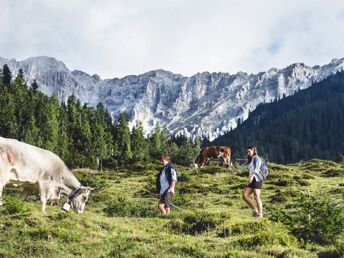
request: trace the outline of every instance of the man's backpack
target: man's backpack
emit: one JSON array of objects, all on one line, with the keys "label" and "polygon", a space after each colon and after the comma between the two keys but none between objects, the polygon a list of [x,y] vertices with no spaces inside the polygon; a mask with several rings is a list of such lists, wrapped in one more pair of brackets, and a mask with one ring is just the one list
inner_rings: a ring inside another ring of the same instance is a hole
[{"label": "man's backpack", "polygon": [[167,176],[168,181],[171,186],[172,180],[172,173],[171,169],[174,169],[176,173],[177,179],[177,181],[179,177],[180,177],[177,171],[172,165],[171,163],[170,163],[163,167],[157,175],[156,180],[156,185],[157,193],[159,193],[161,188],[160,179],[161,174],[164,169],[165,168],[166,168]]}]

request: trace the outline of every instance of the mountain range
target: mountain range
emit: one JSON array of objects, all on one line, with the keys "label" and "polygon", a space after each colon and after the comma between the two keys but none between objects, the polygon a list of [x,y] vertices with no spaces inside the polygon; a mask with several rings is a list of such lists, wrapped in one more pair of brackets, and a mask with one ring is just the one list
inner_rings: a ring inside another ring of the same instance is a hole
[{"label": "mountain range", "polygon": [[322,159],[344,161],[344,72],[344,71],[331,76],[307,89],[301,90],[291,96],[286,97],[281,100],[269,103],[259,105],[254,111],[250,113],[248,119],[233,130],[219,137],[208,145],[227,145],[231,146],[234,159],[240,159],[245,157],[246,153],[246,147],[252,145],[257,146],[259,155],[264,157],[271,161],[279,163],[291,163],[302,160],[307,160],[315,158]]},{"label": "mountain range", "polygon": [[55,92],[61,101],[66,101],[72,94],[83,103],[93,107],[101,101],[114,119],[118,118],[120,112],[126,111],[130,121],[130,126],[134,126],[138,121],[142,123],[147,134],[151,133],[158,123],[171,134],[193,137],[205,137],[212,140],[235,128],[248,118],[249,114],[261,103],[269,103],[294,94],[298,91],[309,87],[344,69],[344,59],[334,59],[328,64],[310,67],[302,63],[296,63],[282,69],[272,68],[268,71],[255,74],[240,72],[233,74],[218,72],[202,72],[189,77],[163,70],[150,71],[140,75],[129,75],[122,78],[102,79],[97,74],[91,75],[78,70],[71,71],[64,63],[51,57],[39,56],[20,61],[13,59],[0,58],[0,67],[7,63],[14,77],[21,68],[29,85],[35,80],[39,86],[39,90],[50,97]]}]

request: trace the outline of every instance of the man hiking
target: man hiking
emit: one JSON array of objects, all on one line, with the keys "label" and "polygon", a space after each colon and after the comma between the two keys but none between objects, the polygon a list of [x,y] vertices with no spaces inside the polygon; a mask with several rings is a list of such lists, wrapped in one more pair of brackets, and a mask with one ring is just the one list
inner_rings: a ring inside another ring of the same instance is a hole
[{"label": "man hiking", "polygon": [[160,197],[159,201],[158,206],[160,210],[163,215],[168,215],[170,212],[170,206],[171,204],[175,186],[177,181],[177,175],[176,171],[170,161],[170,157],[167,155],[163,155],[160,159],[160,161],[163,165],[163,167],[158,174],[156,179],[156,183],[157,191]]}]

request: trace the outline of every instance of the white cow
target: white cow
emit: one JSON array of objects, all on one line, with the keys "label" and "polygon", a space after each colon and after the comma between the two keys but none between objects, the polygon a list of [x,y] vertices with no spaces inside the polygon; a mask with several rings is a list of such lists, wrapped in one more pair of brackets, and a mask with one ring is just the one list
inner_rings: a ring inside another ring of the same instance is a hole
[{"label": "white cow", "polygon": [[68,194],[68,201],[73,209],[79,213],[83,212],[90,193],[92,189],[88,187],[81,186],[80,182],[76,178],[70,171],[62,160],[55,154],[51,152],[17,140],[0,137],[0,205],[2,205],[2,195],[3,187],[8,184],[15,185],[24,185],[24,187],[34,187],[39,190],[40,199],[42,204],[42,212],[45,212],[47,200],[59,200],[62,192]]}]

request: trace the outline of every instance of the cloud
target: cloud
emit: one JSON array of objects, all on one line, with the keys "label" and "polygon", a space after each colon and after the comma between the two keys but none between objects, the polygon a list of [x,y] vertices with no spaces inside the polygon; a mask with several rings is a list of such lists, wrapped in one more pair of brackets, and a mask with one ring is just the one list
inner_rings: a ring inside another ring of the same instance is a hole
[{"label": "cloud", "polygon": [[344,45],[341,40],[344,30],[344,2],[339,0],[328,2],[317,0],[259,0],[215,0],[211,1],[181,0],[96,0],[26,0],[0,0],[0,56],[10,58],[24,59],[31,56],[44,55],[53,56],[62,61],[71,69],[79,69],[91,74],[97,73],[106,78],[120,77],[130,74],[138,74],[155,69],[164,69],[190,76],[197,72],[207,71],[235,73],[240,70],[255,73],[274,67],[283,67],[295,62],[303,62],[309,65],[328,63],[333,57],[344,57]]}]

